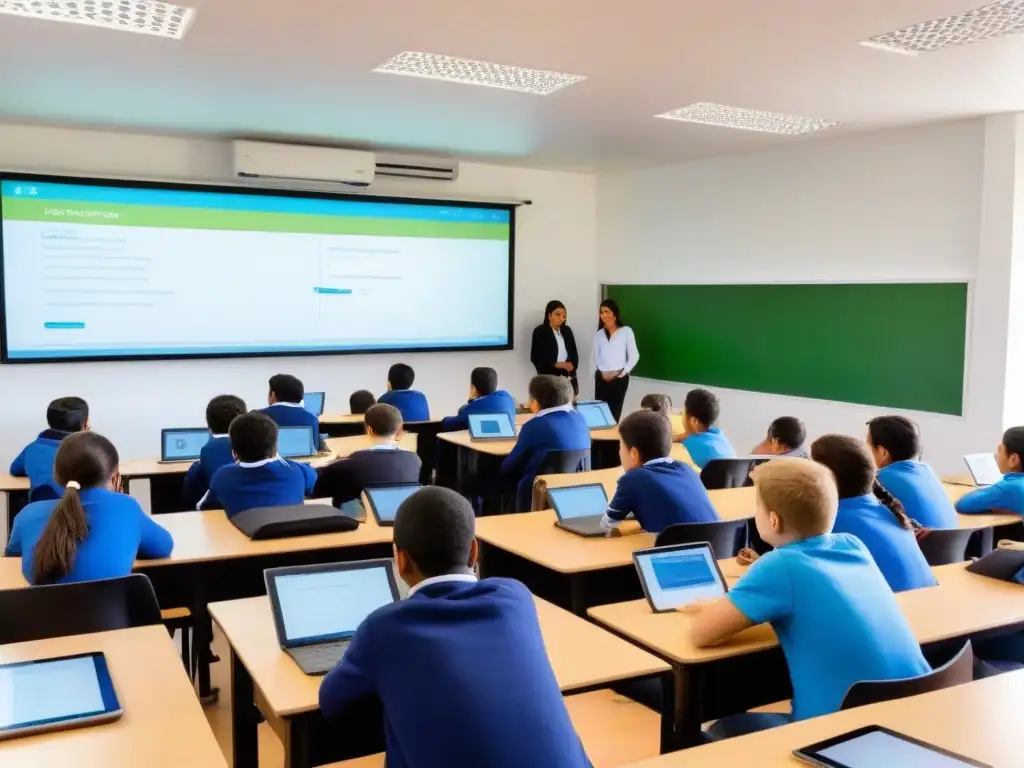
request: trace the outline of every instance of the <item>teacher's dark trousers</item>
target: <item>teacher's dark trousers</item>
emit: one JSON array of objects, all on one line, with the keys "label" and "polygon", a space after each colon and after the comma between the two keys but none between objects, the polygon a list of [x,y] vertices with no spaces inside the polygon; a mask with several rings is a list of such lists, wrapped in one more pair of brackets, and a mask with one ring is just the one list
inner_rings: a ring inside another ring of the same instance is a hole
[{"label": "teacher's dark trousers", "polygon": [[604,381],[601,375],[599,371],[595,375],[595,399],[606,402],[617,423],[620,419],[629,383],[629,375],[614,379],[609,382]]}]

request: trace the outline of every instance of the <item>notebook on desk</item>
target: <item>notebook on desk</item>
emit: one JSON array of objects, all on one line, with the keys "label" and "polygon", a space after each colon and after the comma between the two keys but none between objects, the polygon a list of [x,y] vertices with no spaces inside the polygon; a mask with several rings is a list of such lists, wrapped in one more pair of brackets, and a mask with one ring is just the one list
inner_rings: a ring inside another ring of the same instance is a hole
[{"label": "notebook on desk", "polygon": [[167,428],[161,430],[161,456],[159,463],[163,464],[183,462],[192,462],[199,459],[202,448],[211,440],[211,434],[208,428]]},{"label": "notebook on desk", "polygon": [[557,518],[556,526],[578,535],[589,537],[603,536],[607,533],[601,526],[601,522],[608,505],[608,500],[603,484],[586,484],[548,489],[548,495]]}]

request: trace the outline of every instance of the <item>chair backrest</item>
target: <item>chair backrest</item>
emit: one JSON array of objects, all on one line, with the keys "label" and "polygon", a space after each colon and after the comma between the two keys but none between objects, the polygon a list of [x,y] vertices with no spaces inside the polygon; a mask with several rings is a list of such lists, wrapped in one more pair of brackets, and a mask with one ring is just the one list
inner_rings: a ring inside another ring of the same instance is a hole
[{"label": "chair backrest", "polygon": [[553,474],[570,474],[589,470],[590,460],[590,450],[585,448],[580,450],[554,450],[547,452],[538,470],[538,475]]},{"label": "chair backrest", "polygon": [[746,545],[747,520],[725,521],[674,524],[665,529],[656,537],[655,546],[664,546],[709,541],[716,558],[720,560],[735,556],[739,549]]},{"label": "chair backrest", "polygon": [[962,649],[951,661],[929,673],[916,677],[885,681],[864,681],[853,684],[847,692],[841,706],[842,710],[927,693],[970,682],[974,679],[974,656],[971,642],[967,641]]},{"label": "chair backrest", "polygon": [[42,586],[0,591],[0,644],[34,641],[49,638],[114,630],[162,623],[160,609],[150,580],[143,574],[134,574],[122,578]]},{"label": "chair backrest", "polygon": [[763,463],[769,459],[735,458],[733,459],[715,459],[710,461],[701,472],[701,480],[707,490],[716,490],[745,487],[751,485],[750,474],[753,468]]},{"label": "chair backrest", "polygon": [[929,565],[936,566],[951,564],[967,560],[966,552],[970,538],[975,533],[975,529],[936,529],[928,532],[919,539],[919,545]]}]

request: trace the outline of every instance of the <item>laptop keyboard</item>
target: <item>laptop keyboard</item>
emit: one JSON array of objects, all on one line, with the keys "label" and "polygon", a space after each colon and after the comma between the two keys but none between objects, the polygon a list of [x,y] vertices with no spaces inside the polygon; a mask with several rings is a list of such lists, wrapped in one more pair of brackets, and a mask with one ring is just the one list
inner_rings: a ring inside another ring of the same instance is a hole
[{"label": "laptop keyboard", "polygon": [[317,670],[328,671],[341,660],[350,643],[348,640],[289,649],[291,653],[299,663],[304,670]]}]

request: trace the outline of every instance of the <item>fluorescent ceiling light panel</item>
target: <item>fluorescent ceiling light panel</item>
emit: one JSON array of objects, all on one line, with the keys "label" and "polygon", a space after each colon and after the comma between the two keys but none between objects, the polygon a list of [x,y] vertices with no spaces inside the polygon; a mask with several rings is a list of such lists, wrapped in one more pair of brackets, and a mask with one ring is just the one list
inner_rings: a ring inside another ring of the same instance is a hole
[{"label": "fluorescent ceiling light panel", "polygon": [[654,116],[660,118],[743,130],[790,135],[805,134],[833,127],[839,124],[835,121],[708,103],[698,103]]},{"label": "fluorescent ceiling light panel", "polygon": [[547,95],[567,86],[585,80],[584,76],[565,74],[556,72],[523,68],[429,53],[405,51],[373,70],[374,72],[440,80],[458,83],[484,86],[540,95]]},{"label": "fluorescent ceiling light panel", "polygon": [[864,46],[914,56],[939,50],[949,47],[966,45],[1024,32],[1024,0],[999,0],[962,13],[919,23],[888,33],[874,36],[860,43]]},{"label": "fluorescent ceiling light panel", "polygon": [[0,13],[31,18],[72,23],[181,40],[185,36],[196,14],[195,9],[162,2],[152,2],[144,0],[0,0]]}]

